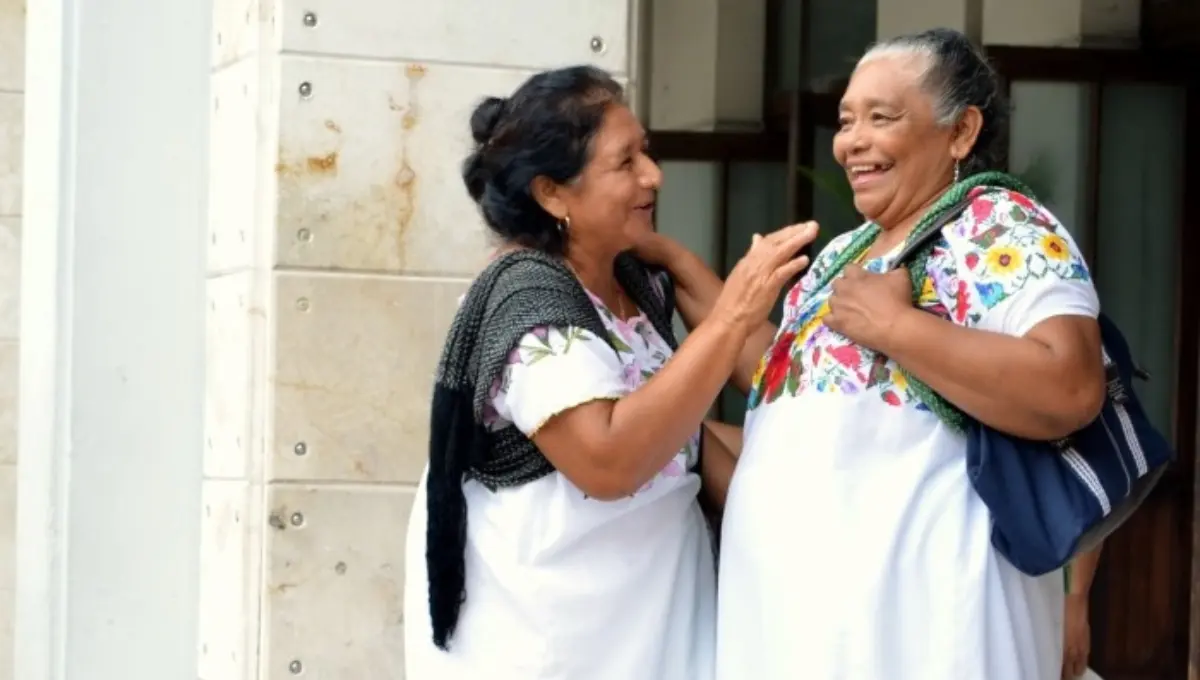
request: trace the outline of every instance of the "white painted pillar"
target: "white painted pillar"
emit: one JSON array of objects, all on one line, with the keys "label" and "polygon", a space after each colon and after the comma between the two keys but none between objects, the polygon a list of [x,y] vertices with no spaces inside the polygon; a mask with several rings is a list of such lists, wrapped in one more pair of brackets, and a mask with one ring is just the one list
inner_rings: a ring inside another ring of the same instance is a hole
[{"label": "white painted pillar", "polygon": [[17,613],[15,623],[15,677],[24,680],[180,680],[195,676],[204,364],[204,281],[210,0],[28,0],[26,136],[21,304]]}]

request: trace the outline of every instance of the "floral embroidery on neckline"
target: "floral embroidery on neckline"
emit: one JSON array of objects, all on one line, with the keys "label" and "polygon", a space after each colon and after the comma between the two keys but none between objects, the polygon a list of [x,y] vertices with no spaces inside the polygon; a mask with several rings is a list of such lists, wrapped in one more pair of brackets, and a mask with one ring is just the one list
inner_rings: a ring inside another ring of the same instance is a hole
[{"label": "floral embroidery on neckline", "polygon": [[[1048,279],[1064,282],[1090,282],[1086,266],[1063,228],[1050,213],[1020,194],[998,191],[978,196],[967,211],[943,231],[947,240],[935,246],[927,264],[927,275],[918,301],[921,309],[969,327],[979,322],[983,315],[1020,291],[1031,282]],[[814,281],[852,241],[857,230],[838,237],[816,259],[808,275],[787,295],[784,322],[774,344],[761,360],[748,403],[748,410],[809,390],[850,395],[872,393],[889,405],[925,409],[893,362],[862,348],[824,327],[822,319],[828,308],[828,290],[812,291]],[[881,272],[891,254],[862,264],[869,271]]]}]

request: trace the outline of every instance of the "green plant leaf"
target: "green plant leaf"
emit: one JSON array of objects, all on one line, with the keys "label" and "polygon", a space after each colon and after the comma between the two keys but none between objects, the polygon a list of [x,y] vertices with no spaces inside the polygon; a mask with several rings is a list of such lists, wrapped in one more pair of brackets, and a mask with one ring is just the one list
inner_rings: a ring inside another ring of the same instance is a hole
[{"label": "green plant leaf", "polygon": [[829,172],[824,172],[804,166],[797,166],[797,171],[811,183],[814,187],[835,199],[839,205],[846,209],[857,219],[858,213],[854,205],[854,196],[852,188],[843,173]]}]

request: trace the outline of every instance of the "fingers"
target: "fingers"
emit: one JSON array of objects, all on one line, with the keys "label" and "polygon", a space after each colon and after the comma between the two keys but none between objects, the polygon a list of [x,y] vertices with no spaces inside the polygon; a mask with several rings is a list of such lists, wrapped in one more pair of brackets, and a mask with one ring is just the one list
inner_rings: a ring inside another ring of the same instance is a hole
[{"label": "fingers", "polygon": [[1080,654],[1072,654],[1068,662],[1067,667],[1068,678],[1073,680],[1083,674],[1084,674],[1084,662]]},{"label": "fingers", "polygon": [[1063,677],[1073,680],[1083,675],[1087,668],[1087,654],[1080,647],[1069,646],[1064,650]]},{"label": "fingers", "polygon": [[850,280],[861,279],[866,277],[867,273],[862,267],[856,264],[847,264],[843,271],[843,278]]},{"label": "fingers", "polygon": [[787,227],[771,235],[777,239],[778,248],[777,255],[779,257],[778,264],[793,256],[799,251],[812,243],[820,231],[816,222],[807,222]]},{"label": "fingers", "polygon": [[818,224],[812,221],[788,226],[767,235],[756,234],[752,235],[750,252],[759,252],[773,267],[781,265],[814,240],[819,232]]},{"label": "fingers", "polygon": [[810,259],[808,256],[802,255],[796,257],[777,268],[773,277],[776,285],[781,287],[800,273],[809,265]]}]

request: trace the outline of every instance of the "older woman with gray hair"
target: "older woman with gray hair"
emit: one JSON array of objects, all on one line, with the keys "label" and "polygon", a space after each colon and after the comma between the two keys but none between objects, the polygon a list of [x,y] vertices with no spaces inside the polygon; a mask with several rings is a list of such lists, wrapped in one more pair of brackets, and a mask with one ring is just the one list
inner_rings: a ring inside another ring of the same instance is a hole
[{"label": "older woman with gray hair", "polygon": [[[749,390],[744,440],[724,511],[719,576],[717,679],[722,680],[1057,680],[1062,672],[1063,574],[1028,577],[998,555],[990,542],[990,511],[974,491],[965,464],[966,440],[932,408],[925,386],[971,418],[1009,434],[1042,441],[1062,438],[1095,419],[1104,396],[1097,294],[1076,244],[1051,212],[998,173],[984,174],[996,161],[1006,112],[996,75],[967,37],[941,28],[884,42],[870,49],[857,65],[840,106],[840,124],[832,150],[852,183],[856,205],[868,223],[831,241],[788,295],[780,328],[761,327],[742,354],[763,357],[740,365],[738,382]],[[679,246],[659,237],[642,245],[642,252],[670,268],[678,283],[680,308],[690,324],[703,319],[722,286],[715,276]],[[892,267],[926,213],[962,195],[965,208],[942,227],[931,252],[909,270]]]}]

